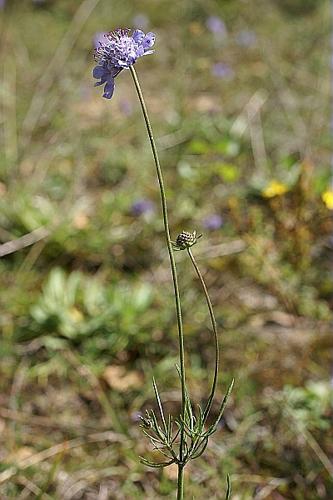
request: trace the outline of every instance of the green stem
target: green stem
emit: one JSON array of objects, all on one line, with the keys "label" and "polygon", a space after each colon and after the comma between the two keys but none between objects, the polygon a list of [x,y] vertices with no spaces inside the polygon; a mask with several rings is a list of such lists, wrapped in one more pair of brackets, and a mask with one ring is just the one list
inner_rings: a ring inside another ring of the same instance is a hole
[{"label": "green stem", "polygon": [[194,267],[201,284],[206,300],[209,311],[213,332],[214,336],[215,348],[215,367],[214,374],[211,391],[209,396],[205,410],[203,415],[203,419],[204,423],[205,423],[209,414],[213,401],[215,393],[218,380],[219,362],[219,345],[218,340],[217,325],[212,305],[205,282],[198,266],[190,248],[187,249],[187,250],[192,263]]},{"label": "green stem", "polygon": [[[161,201],[164,225],[166,241],[170,260],[173,284],[174,288],[178,329],[180,368],[181,389],[182,397],[182,407],[181,412],[183,421],[185,418],[186,383],[185,376],[185,363],[184,340],[180,295],[177,274],[176,265],[172,245],[169,226],[167,204],[163,176],[161,167],[151,125],[143,95],[137,75],[133,65],[130,69],[142,110],[147,129],[156,168],[161,197]],[[184,431],[182,430],[180,434],[180,446],[179,457],[181,463],[184,457]]]},{"label": "green stem", "polygon": [[184,466],[182,465],[178,465],[178,472],[177,491],[177,500],[183,500],[184,496],[184,475],[183,477]]}]

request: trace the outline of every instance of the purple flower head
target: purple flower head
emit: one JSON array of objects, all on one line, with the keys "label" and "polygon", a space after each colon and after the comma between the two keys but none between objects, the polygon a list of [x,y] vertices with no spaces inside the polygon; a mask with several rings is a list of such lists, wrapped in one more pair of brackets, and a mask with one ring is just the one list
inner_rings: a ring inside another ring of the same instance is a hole
[{"label": "purple flower head", "polygon": [[132,204],[131,208],[131,212],[133,216],[139,216],[147,214],[155,212],[154,211],[154,205],[152,201],[147,199],[139,199]]},{"label": "purple flower head", "polygon": [[118,29],[105,35],[105,40],[101,42],[100,46],[95,49],[95,59],[97,63],[93,71],[93,77],[99,80],[94,86],[105,85],[103,97],[109,99],[113,96],[115,84],[114,79],[123,69],[127,69],[135,63],[139,57],[153,53],[152,47],[155,41],[155,34],[151,32],[147,34],[137,28],[131,36],[131,29]]},{"label": "purple flower head", "polygon": [[224,222],[222,217],[218,214],[212,214],[208,216],[203,220],[203,225],[207,230],[211,230],[211,231],[220,229],[222,226]]},{"label": "purple flower head", "polygon": [[3,10],[5,6],[6,0],[0,0],[0,10]]},{"label": "purple flower head", "polygon": [[224,22],[220,17],[216,16],[211,16],[207,18],[206,25],[207,27],[216,37],[221,38],[225,38],[227,35],[227,30]]},{"label": "purple flower head", "polygon": [[228,80],[232,80],[234,76],[234,72],[232,68],[228,65],[224,63],[220,62],[215,64],[212,67],[212,74],[216,77]]}]

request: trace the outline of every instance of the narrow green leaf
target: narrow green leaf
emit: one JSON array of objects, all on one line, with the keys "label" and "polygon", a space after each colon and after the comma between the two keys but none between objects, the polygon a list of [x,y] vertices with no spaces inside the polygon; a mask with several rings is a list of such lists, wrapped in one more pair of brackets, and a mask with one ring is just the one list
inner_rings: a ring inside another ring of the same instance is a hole
[{"label": "narrow green leaf", "polygon": [[158,404],[161,417],[163,424],[165,434],[167,435],[167,431],[168,432],[165,418],[162,403],[159,394],[156,382],[154,376],[153,379],[153,386],[156,398]]},{"label": "narrow green leaf", "polygon": [[208,444],[208,440],[209,440],[208,436],[207,436],[194,448],[192,454],[191,459],[195,459],[201,456],[205,450]]},{"label": "narrow green leaf", "polygon": [[139,457],[141,463],[147,466],[155,468],[166,467],[170,465],[175,462],[174,459],[171,460],[167,462],[154,463],[149,461],[143,457]]},{"label": "narrow green leaf", "polygon": [[229,500],[231,497],[231,492],[232,492],[230,476],[231,475],[227,474],[227,489],[226,493],[225,500]]},{"label": "narrow green leaf", "polygon": [[234,379],[232,379],[225,396],[223,399],[219,412],[214,424],[213,424],[207,432],[208,436],[214,433],[216,430],[219,422],[222,417],[224,411],[227,404],[228,399],[232,391],[234,384]]}]

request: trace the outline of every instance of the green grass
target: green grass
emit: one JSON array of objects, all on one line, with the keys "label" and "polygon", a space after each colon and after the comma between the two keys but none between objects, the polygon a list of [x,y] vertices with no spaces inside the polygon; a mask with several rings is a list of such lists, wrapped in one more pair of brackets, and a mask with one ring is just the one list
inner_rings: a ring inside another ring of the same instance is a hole
[{"label": "green grass", "polygon": [[[315,7],[269,1],[140,1],[74,0],[51,0],[39,8],[30,1],[10,1],[1,16],[0,243],[12,242],[12,247],[0,245],[0,310],[0,497],[53,499],[124,498],[174,498],[175,478],[172,468],[161,472],[142,467],[137,455],[153,456],[138,426],[135,414],[155,404],[151,379],[154,374],[167,409],[178,411],[181,395],[174,366],[177,361],[177,335],[172,291],[153,165],[141,115],[129,74],[120,74],[112,102],[104,101],[92,82],[92,38],[96,32],[131,25],[134,15],[144,12],[157,35],[156,54],[137,63],[157,138],[166,180],[173,238],[183,229],[205,233],[194,251],[209,286],[220,330],[222,374],[217,397],[221,398],[233,376],[237,381],[219,432],[214,436],[204,457],[192,463],[186,476],[187,498],[224,498],[226,473],[231,473],[234,498],[308,499],[329,498],[333,495],[332,446],[332,392],[329,385],[332,347],[331,215],[321,197],[329,187],[331,145],[329,108],[329,6],[319,1]],[[213,345],[205,303],[189,263],[180,251],[177,256],[183,300],[189,385],[195,401],[205,400],[213,368]],[[208,15],[222,16],[229,34],[224,41],[216,41],[205,25]],[[155,203],[155,212],[138,218],[132,214],[132,203],[144,197]],[[212,75],[212,64],[222,61],[235,71],[232,81]],[[213,232],[204,228],[205,217],[216,213],[223,216],[224,226]],[[246,30],[256,32],[256,43],[249,48],[239,45],[239,32]],[[26,234],[35,243],[24,246]]]}]

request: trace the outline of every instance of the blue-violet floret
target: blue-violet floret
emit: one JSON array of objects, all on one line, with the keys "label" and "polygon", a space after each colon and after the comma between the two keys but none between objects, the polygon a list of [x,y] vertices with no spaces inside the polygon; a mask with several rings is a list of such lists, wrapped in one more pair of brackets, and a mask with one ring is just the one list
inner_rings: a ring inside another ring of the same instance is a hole
[{"label": "blue-violet floret", "polygon": [[146,34],[137,28],[131,35],[131,29],[119,29],[112,32],[105,34],[104,39],[99,41],[99,45],[95,50],[95,59],[97,63],[93,71],[93,77],[99,80],[94,86],[105,85],[103,97],[109,99],[113,96],[115,84],[114,82],[115,78],[123,69],[127,69],[134,64],[139,57],[153,53],[152,48],[155,42],[155,34],[151,32]]}]

